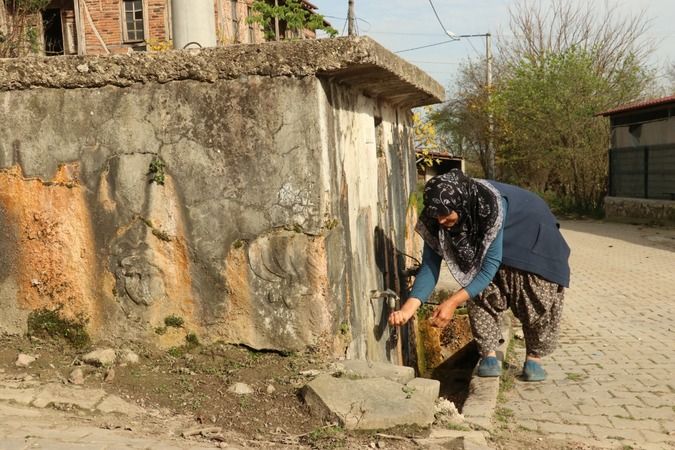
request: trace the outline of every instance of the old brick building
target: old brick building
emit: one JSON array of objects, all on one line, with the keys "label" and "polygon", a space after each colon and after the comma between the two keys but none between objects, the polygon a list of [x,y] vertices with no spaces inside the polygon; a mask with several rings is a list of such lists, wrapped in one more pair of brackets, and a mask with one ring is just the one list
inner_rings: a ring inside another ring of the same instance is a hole
[{"label": "old brick building", "polygon": [[[42,14],[41,29],[42,47],[46,55],[126,53],[130,51],[139,51],[169,48],[172,37],[171,12],[171,0],[52,0]],[[250,16],[253,0],[214,0],[217,40],[220,46],[235,43],[258,43],[264,40],[264,35],[258,24],[249,24],[246,19]],[[316,7],[309,2],[302,1],[306,8],[314,13]],[[306,30],[301,37],[315,37],[314,33]],[[282,24],[282,34],[290,38],[290,33],[286,33]]]}]

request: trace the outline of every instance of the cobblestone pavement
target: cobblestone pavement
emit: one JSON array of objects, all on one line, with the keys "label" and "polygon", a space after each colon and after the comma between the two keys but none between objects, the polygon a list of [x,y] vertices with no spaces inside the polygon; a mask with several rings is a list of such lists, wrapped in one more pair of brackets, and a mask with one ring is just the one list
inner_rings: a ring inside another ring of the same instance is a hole
[{"label": "cobblestone pavement", "polygon": [[[544,383],[527,383],[517,380],[514,389],[507,393],[507,401],[503,406],[512,410],[518,425],[554,438],[592,442],[599,446],[612,448],[675,449],[675,229],[649,228],[630,225],[575,221],[562,223],[563,232],[572,250],[571,262],[572,274],[571,288],[567,290],[560,348],[544,361],[550,378]],[[518,348],[519,365],[524,360],[524,348]]]}]

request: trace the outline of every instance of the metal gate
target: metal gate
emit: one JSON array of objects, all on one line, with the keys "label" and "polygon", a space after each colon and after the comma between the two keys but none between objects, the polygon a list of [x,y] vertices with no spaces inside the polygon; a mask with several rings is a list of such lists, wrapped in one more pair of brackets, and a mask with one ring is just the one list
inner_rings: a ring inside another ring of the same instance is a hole
[{"label": "metal gate", "polygon": [[610,149],[609,154],[609,194],[613,197],[620,197],[675,200],[675,144],[618,148]]}]

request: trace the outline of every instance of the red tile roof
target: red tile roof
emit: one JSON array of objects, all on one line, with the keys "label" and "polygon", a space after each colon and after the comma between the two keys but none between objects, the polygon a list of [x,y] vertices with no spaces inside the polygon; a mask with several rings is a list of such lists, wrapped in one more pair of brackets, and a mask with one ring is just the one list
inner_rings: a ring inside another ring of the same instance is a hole
[{"label": "red tile roof", "polygon": [[652,107],[659,106],[671,103],[675,103],[675,95],[671,95],[671,96],[630,103],[622,105],[606,111],[596,114],[596,116],[607,116],[614,115],[620,113],[637,110],[644,109]]}]

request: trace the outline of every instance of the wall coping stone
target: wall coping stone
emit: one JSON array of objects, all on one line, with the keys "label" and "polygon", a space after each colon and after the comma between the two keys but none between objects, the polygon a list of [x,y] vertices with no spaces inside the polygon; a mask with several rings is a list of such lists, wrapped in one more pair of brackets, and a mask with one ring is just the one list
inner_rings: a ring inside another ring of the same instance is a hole
[{"label": "wall coping stone", "polygon": [[106,86],[126,87],[139,83],[163,83],[185,80],[212,82],[249,76],[284,77],[302,77],[315,76],[328,79],[362,90],[364,94],[406,107],[414,107],[437,103],[444,100],[445,94],[442,86],[421,69],[403,60],[368,37],[343,37],[330,39],[271,42],[260,44],[241,44],[207,49],[173,50],[165,52],[141,52],[124,55],[29,57],[0,59],[0,91],[26,90],[37,88],[98,88]]}]

